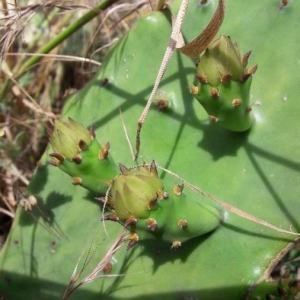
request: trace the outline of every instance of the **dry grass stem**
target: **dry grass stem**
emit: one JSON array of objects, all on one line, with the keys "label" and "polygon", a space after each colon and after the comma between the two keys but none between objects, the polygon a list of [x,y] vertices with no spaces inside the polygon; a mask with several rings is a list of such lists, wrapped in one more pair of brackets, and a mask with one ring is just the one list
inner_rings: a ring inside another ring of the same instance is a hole
[{"label": "dry grass stem", "polygon": [[[16,202],[19,206],[23,207],[26,212],[30,215],[32,219],[51,235],[53,235],[57,237],[58,238],[65,238],[65,235],[53,226],[48,218],[38,205],[36,197],[32,195],[25,197],[22,194],[17,183],[15,184],[14,185],[14,198]],[[37,210],[39,214],[48,225],[50,227],[48,228],[42,223],[39,220],[32,212],[33,208],[34,206]]]},{"label": "dry grass stem", "polygon": [[82,285],[90,283],[97,279],[101,278],[105,278],[114,277],[124,276],[124,274],[120,274],[100,275],[99,274],[111,260],[114,254],[122,247],[127,236],[127,231],[125,228],[123,231],[115,241],[97,265],[93,269],[90,274],[83,279],[76,285],[75,285],[79,278],[82,273],[86,267],[89,261],[86,260],[84,264],[82,269],[77,273],[78,266],[81,259],[83,255],[83,252],[79,259],[72,274],[71,279],[63,297],[63,299],[68,299],[73,292]]},{"label": "dry grass stem", "polygon": [[133,148],[129,137],[125,122],[121,110],[119,110],[120,115],[123,129],[124,131],[126,140],[128,144],[131,156],[134,161],[134,159],[135,157]]},{"label": "dry grass stem", "polygon": [[0,207],[0,212],[6,215],[7,215],[13,219],[14,218],[14,214],[11,212],[7,210]]},{"label": "dry grass stem", "polygon": [[[147,4],[147,2],[143,1],[140,2],[136,4],[130,4],[126,3],[114,6],[105,14],[102,21],[95,32],[87,48],[88,51],[92,46],[96,37],[98,34],[100,30],[107,20],[109,18],[117,12],[128,11],[129,9],[129,13],[127,14],[116,22],[115,21],[111,27],[107,29],[108,35],[108,40],[112,28],[116,26],[118,23],[122,22],[122,20],[134,12],[137,12],[140,7]],[[114,40],[110,41],[105,45],[101,47],[92,53],[91,57],[105,48],[109,47],[110,46],[118,40],[119,39],[112,39]],[[127,25],[127,27],[125,27],[125,32],[126,32],[130,29]]]},{"label": "dry grass stem", "polygon": [[162,167],[156,166],[160,169],[164,171],[174,177],[179,179],[187,186],[192,190],[201,195],[209,199],[210,199],[219,204],[224,208],[232,213],[250,221],[264,226],[276,231],[279,232],[287,234],[296,236],[300,236],[300,233],[298,233],[282,229],[271,224],[250,214],[239,209],[211,195],[206,193],[203,191],[198,187],[190,183],[175,173],[169,170]]},{"label": "dry grass stem", "polygon": [[95,54],[96,54],[100,52],[106,48],[109,48],[110,47],[120,39],[118,38],[113,39],[111,42],[110,42],[94,51],[91,55],[92,58]]},{"label": "dry grass stem", "polygon": [[[93,64],[100,67],[102,66],[102,63],[99,62],[91,59],[82,57],[66,55],[51,54],[47,54],[29,53],[7,53],[7,56],[20,56],[24,57],[33,56],[37,56],[49,58],[50,61],[55,60],[55,61],[80,62],[84,63]],[[109,44],[102,47],[107,47],[111,45]],[[44,60],[44,62],[47,62],[47,60]]]},{"label": "dry grass stem", "polygon": [[[9,178],[14,178],[13,181],[20,180],[26,186],[30,185],[29,184],[29,181],[15,165],[11,160],[7,159],[5,160],[2,161],[2,162],[7,170],[6,177]],[[12,182],[11,180],[10,185]]]}]

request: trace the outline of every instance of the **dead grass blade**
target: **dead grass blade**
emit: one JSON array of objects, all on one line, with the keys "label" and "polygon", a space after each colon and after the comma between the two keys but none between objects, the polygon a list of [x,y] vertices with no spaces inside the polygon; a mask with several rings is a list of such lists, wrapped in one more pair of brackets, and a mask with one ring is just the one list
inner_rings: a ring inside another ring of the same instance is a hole
[{"label": "dead grass blade", "polygon": [[188,44],[178,49],[180,52],[189,57],[192,58],[196,57],[204,51],[212,41],[221,27],[223,20],[225,16],[225,0],[220,0],[217,8],[211,20],[207,26],[201,33],[201,34]]},{"label": "dead grass blade", "polygon": [[107,264],[109,263],[113,256],[123,245],[127,235],[127,230],[125,229],[119,236],[112,245],[100,261],[93,269],[90,274],[83,279],[76,285],[76,283],[89,262],[91,258],[85,260],[84,264],[81,270],[77,274],[78,265],[83,255],[83,252],[79,259],[76,265],[67,288],[63,296],[63,300],[68,299],[73,292],[82,285],[90,283],[97,279],[101,278],[105,278],[114,277],[125,276],[122,274],[99,275],[100,272],[103,271]]}]

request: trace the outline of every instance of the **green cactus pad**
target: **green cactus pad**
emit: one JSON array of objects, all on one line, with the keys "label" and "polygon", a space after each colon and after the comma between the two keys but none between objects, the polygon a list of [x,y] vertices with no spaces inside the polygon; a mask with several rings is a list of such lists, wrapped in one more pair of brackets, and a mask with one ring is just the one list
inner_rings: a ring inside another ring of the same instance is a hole
[{"label": "green cactus pad", "polygon": [[[233,133],[207,121],[207,114],[192,97],[188,88],[193,81],[195,72],[194,62],[180,54],[175,54],[160,86],[160,96],[168,100],[170,105],[166,111],[160,112],[153,106],[143,127],[141,151],[144,160],[149,161],[155,158],[159,165],[171,170],[208,193],[244,211],[282,228],[300,231],[299,217],[300,173],[299,104],[298,85],[300,81],[299,56],[299,34],[295,29],[299,23],[300,1],[294,1],[285,9],[279,10],[279,1],[267,0],[239,1],[227,1],[226,17],[221,29],[222,34],[230,34],[246,50],[251,49],[253,62],[259,64],[259,72],[253,76],[251,94],[253,101],[260,101],[261,105],[253,106],[255,125],[246,136]],[[249,291],[255,283],[265,279],[265,275],[294,238],[274,231],[225,211],[222,215],[222,223],[214,233],[188,240],[178,251],[170,251],[169,244],[145,241],[129,252],[122,246],[114,256],[113,267],[109,275],[79,288],[70,298],[74,300],[119,299],[165,299],[238,300],[246,298]],[[99,208],[96,202],[82,200],[91,196],[88,191],[80,187],[69,187],[69,178],[58,169],[44,164],[43,160],[30,185],[30,193],[38,196],[38,204],[60,227],[69,239],[55,240],[26,213],[18,210],[11,233],[0,253],[0,293],[8,299],[61,299],[80,257],[79,272],[84,262],[89,262],[84,273],[89,274],[123,230],[117,222],[106,223],[107,236],[99,217]],[[133,28],[132,32],[110,51],[97,76],[80,92],[73,95],[67,102],[62,116],[71,116],[85,125],[97,123],[96,132],[102,141],[111,141],[111,153],[115,159],[129,166],[133,165],[119,115],[121,109],[130,140],[134,141],[137,120],[150,93],[171,32],[170,17],[159,12],[141,19]],[[207,5],[199,7],[198,1],[191,1],[183,33],[186,40],[191,41],[206,25],[215,10],[215,1],[208,1]],[[182,193],[190,200],[196,198],[202,203],[211,204],[207,198],[194,196],[194,192],[186,188]],[[160,174],[166,190],[171,191],[176,180],[169,186],[170,175]],[[175,0],[172,5],[176,13],[181,1]],[[98,85],[107,77],[108,83],[105,87]],[[94,255],[91,261],[88,255],[91,251]],[[120,277],[109,277],[120,273]],[[93,248],[88,251],[93,240]],[[258,294],[264,299],[265,294]]]},{"label": "green cactus pad", "polygon": [[[156,227],[154,230],[148,227],[147,221],[139,220],[136,225],[137,231],[142,238],[143,234],[141,232],[150,234],[163,240],[164,241],[173,243],[175,241],[180,241],[181,243],[193,238],[207,233],[215,229],[220,224],[220,214],[218,210],[212,206],[199,203],[196,199],[189,199],[183,194],[178,196],[170,192],[168,198],[163,200],[158,201],[158,207],[149,214],[149,218],[154,219],[150,221],[156,221]],[[180,225],[181,221],[184,225]]]}]

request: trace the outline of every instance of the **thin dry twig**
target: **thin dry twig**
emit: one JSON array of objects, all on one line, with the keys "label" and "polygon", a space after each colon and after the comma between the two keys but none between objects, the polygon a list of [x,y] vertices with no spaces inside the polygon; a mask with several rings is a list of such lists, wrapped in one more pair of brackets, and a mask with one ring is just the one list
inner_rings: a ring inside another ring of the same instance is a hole
[{"label": "thin dry twig", "polygon": [[111,47],[111,46],[119,40],[118,38],[114,38],[112,41],[99,48],[92,53],[90,57],[92,57],[96,54],[103,50],[103,49]]},{"label": "thin dry twig", "polygon": [[123,129],[125,134],[125,137],[129,147],[131,156],[132,156],[133,161],[135,157],[133,148],[129,137],[125,122],[121,110],[119,110],[120,115]]},{"label": "thin dry twig", "polygon": [[109,235],[106,228],[105,223],[105,218],[104,218],[106,206],[107,203],[109,198],[109,194],[111,189],[111,185],[110,185],[107,190],[105,196],[105,200],[103,204],[101,216],[102,216],[102,219],[104,231],[107,237],[109,237]]},{"label": "thin dry twig", "polygon": [[[18,205],[24,208],[24,209],[31,217],[34,221],[50,234],[55,236],[58,238],[66,238],[66,236],[59,230],[52,225],[51,222],[39,206],[37,200],[35,196],[31,195],[25,198],[19,189],[17,182],[14,185],[14,197]],[[44,220],[49,226],[51,228],[48,228],[42,223],[39,220],[33,213],[32,211],[33,207],[35,207]]]},{"label": "thin dry twig", "polygon": [[136,147],[135,160],[137,160],[139,154],[140,148],[141,140],[140,136],[142,128],[147,116],[153,100],[156,94],[157,90],[166,70],[169,63],[176,47],[176,44],[178,40],[178,36],[180,35],[181,29],[189,3],[189,0],[182,0],[177,17],[175,21],[169,41],[163,58],[156,78],[151,93],[149,97],[146,105],[138,121],[137,127],[136,138]]},{"label": "thin dry twig", "polygon": [[2,213],[6,215],[7,215],[13,219],[14,218],[14,214],[12,213],[8,210],[4,209],[0,207],[0,213]]},{"label": "thin dry twig", "polygon": [[24,183],[25,186],[27,186],[29,185],[29,181],[16,166],[12,161],[7,159],[2,159],[3,165],[9,173],[9,174],[14,176],[17,179]]}]

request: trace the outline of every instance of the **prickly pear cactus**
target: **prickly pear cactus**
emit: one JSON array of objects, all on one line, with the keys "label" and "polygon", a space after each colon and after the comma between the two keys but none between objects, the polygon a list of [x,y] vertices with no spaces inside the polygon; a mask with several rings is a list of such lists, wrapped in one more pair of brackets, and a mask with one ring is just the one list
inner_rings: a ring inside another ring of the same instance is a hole
[{"label": "prickly pear cactus", "polygon": [[111,186],[109,204],[114,213],[106,216],[104,220],[122,221],[125,227],[129,228],[131,233],[127,249],[129,249],[137,243],[141,238],[147,238],[147,233],[150,233],[160,241],[164,241],[172,243],[171,249],[180,247],[183,242],[211,231],[219,225],[220,219],[220,212],[212,206],[201,204],[194,199],[186,199],[183,193],[183,185],[175,185],[171,191],[167,192],[163,187],[163,182],[157,176],[157,170],[154,160],[149,167],[145,165],[133,169],[129,169],[122,165],[120,165],[121,174],[114,179]]},{"label": "prickly pear cactus", "polygon": [[206,233],[216,228],[220,221],[220,214],[215,208],[207,205],[202,205],[192,199],[187,200],[175,198],[183,194],[183,185],[175,185],[171,194],[164,190],[163,183],[158,177],[157,169],[154,160],[149,167],[145,164],[134,168],[127,168],[123,165],[119,164],[121,174],[115,176],[115,165],[109,152],[109,144],[104,148],[100,146],[92,129],[88,131],[83,125],[69,118],[68,122],[57,121],[50,139],[50,145],[56,152],[50,154],[51,159],[48,163],[71,175],[73,185],[81,185],[91,192],[104,195],[109,192],[109,197],[104,199],[104,203],[114,212],[106,216],[104,220],[120,221],[131,233],[127,250],[135,245],[140,239],[139,231],[143,234],[150,232],[161,240],[173,243],[171,248],[178,248],[183,242]]},{"label": "prickly pear cactus", "polygon": [[[250,93],[250,103],[255,121],[248,132],[242,133],[233,132],[210,123],[204,110],[189,91],[197,73],[194,62],[177,53],[173,58],[159,89],[158,99],[168,100],[169,107],[162,112],[153,107],[143,128],[140,164],[155,160],[157,165],[167,168],[211,194],[253,215],[286,229],[291,227],[299,232],[300,157],[298,84],[300,80],[299,65],[299,34],[295,29],[299,24],[300,2],[295,0],[280,10],[280,1],[268,0],[239,1],[232,0],[227,2],[227,12],[220,34],[231,36],[233,41],[237,41],[243,51],[252,50],[248,65],[258,65],[259,69],[253,77]],[[115,254],[111,274],[126,274],[116,278],[103,278],[82,287],[72,295],[73,299],[170,299],[244,299],[256,283],[266,279],[272,267],[283,255],[293,238],[270,230],[216,207],[222,214],[222,221],[216,231],[189,240],[175,250],[170,250],[170,243],[156,238],[150,240],[143,238],[128,252],[124,246]],[[85,271],[95,266],[120,232],[120,223],[106,222],[107,235],[100,220],[101,208],[92,195],[80,186],[73,186],[69,176],[46,164],[50,150],[46,154],[30,186],[29,193],[35,194],[41,207],[49,217],[53,225],[57,224],[68,239],[51,236],[25,213],[19,212],[15,219],[14,227],[0,255],[0,293],[10,299],[61,299],[82,251],[90,246],[93,239],[97,248]],[[135,165],[130,156],[119,113],[121,109],[129,137],[133,141],[136,131],[136,123],[152,87],[170,35],[171,28],[169,14],[157,12],[141,19],[127,36],[111,49],[99,74],[81,91],[70,98],[63,112],[64,121],[70,116],[88,128],[93,125],[101,143],[110,142],[110,152],[116,161],[128,166]],[[214,11],[216,1],[209,1],[206,6],[198,5],[200,1],[190,1],[187,19],[182,31],[186,40],[191,41],[208,22]],[[178,180],[160,171],[158,176],[163,182],[164,190],[171,191]],[[185,188],[183,195],[188,199],[196,199],[197,203],[214,205],[210,201]],[[174,1],[172,8],[177,9],[181,1]]]},{"label": "prickly pear cactus", "polygon": [[229,130],[240,132],[248,130],[252,125],[254,119],[251,113],[250,98],[250,91],[252,75],[256,72],[257,66],[246,68],[251,51],[241,56],[240,50],[237,44],[232,42],[231,38],[224,35],[212,42],[201,58],[197,68],[197,78],[199,81],[198,85],[192,87],[192,92],[208,114],[211,121]]}]

